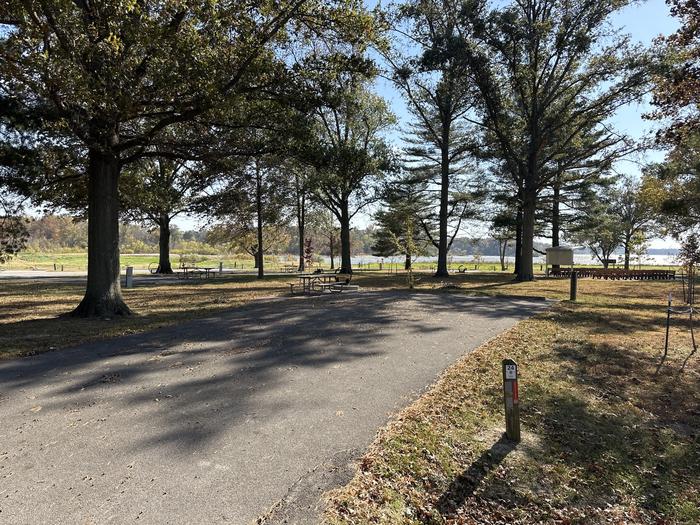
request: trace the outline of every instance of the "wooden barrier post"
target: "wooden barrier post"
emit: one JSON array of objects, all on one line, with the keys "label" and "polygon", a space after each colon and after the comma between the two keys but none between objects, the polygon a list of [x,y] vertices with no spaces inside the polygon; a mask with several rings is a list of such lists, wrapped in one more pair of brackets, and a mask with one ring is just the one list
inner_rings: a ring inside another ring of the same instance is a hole
[{"label": "wooden barrier post", "polygon": [[506,426],[506,435],[509,440],[516,442],[520,442],[520,428],[519,405],[518,382],[518,368],[516,362],[510,359],[505,359],[502,363],[504,402]]},{"label": "wooden barrier post", "polygon": [[570,283],[570,301],[575,302],[576,302],[577,298],[577,273],[575,270],[571,272]]},{"label": "wooden barrier post", "polygon": [[133,272],[134,268],[132,266],[128,266],[126,269],[125,284],[125,288],[129,289],[134,287],[133,286]]}]

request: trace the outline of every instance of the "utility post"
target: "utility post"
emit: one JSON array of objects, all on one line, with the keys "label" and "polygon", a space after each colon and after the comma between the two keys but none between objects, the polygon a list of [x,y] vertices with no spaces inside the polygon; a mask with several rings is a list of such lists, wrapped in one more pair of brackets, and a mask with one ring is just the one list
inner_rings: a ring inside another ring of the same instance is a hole
[{"label": "utility post", "polygon": [[520,442],[519,394],[518,396],[518,368],[516,362],[510,359],[505,359],[502,363],[504,400],[506,427],[506,435],[509,440],[516,442]]},{"label": "utility post", "polygon": [[129,289],[134,287],[133,286],[133,272],[134,268],[132,266],[128,266],[127,268],[126,266],[125,284],[125,288]]}]

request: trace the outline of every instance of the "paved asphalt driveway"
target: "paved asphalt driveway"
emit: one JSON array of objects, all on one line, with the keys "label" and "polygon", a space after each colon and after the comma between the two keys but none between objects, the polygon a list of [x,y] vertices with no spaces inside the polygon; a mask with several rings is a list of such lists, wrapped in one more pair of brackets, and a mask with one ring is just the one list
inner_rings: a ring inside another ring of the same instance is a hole
[{"label": "paved asphalt driveway", "polygon": [[491,337],[546,306],[545,302],[508,299],[472,298],[451,294],[364,293],[261,301],[207,320],[20,360],[0,362],[0,523],[249,523],[265,513],[269,522],[314,523],[321,492],[346,481],[352,473],[349,463],[361,454],[391,413],[408,404],[452,362]]}]

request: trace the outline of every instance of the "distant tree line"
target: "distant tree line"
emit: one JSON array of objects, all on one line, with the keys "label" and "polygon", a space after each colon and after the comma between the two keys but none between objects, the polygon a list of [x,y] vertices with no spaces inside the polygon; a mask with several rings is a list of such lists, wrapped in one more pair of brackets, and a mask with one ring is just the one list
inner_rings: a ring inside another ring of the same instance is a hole
[{"label": "distant tree line", "polygon": [[[22,223],[26,233],[23,250],[34,252],[55,253],[68,252],[81,253],[87,250],[88,226],[86,221],[76,220],[72,217],[48,214],[37,218],[24,217]],[[243,247],[245,239],[236,241],[226,235],[221,243],[216,226],[188,230],[184,230],[175,225],[170,226],[170,247],[174,253],[222,254],[231,253],[249,254]],[[160,239],[159,228],[150,228],[139,223],[120,223],[120,249],[122,253],[159,253]],[[499,248],[497,239],[457,237],[450,252],[454,255],[470,255],[499,256]],[[353,228],[351,232],[353,256],[370,255],[375,254],[379,231],[372,226],[365,229]],[[312,255],[329,257],[331,253],[329,237],[324,230],[312,221],[306,231]],[[272,246],[271,254],[279,256],[298,254],[298,237],[296,228],[290,225],[283,228],[284,232],[279,237],[279,241]],[[437,248],[427,247],[416,256],[437,256]],[[511,244],[505,254],[511,258],[514,254],[514,248]],[[544,248],[544,244],[538,243],[538,247]],[[336,250],[334,258],[338,255]]]}]

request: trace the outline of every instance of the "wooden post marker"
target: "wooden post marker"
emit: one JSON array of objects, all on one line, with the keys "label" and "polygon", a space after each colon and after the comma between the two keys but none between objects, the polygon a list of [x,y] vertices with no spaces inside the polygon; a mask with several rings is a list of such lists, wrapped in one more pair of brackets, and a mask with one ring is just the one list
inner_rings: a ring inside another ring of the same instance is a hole
[{"label": "wooden post marker", "polygon": [[577,274],[576,270],[571,272],[570,283],[570,301],[575,302],[576,302],[577,298]]},{"label": "wooden post marker", "polygon": [[125,286],[128,289],[133,288],[133,272],[134,268],[131,266],[126,267]]},{"label": "wooden post marker", "polygon": [[519,397],[518,392],[518,368],[516,362],[510,359],[506,359],[502,361],[504,401],[506,425],[506,435],[509,440],[516,442],[520,441]]}]

